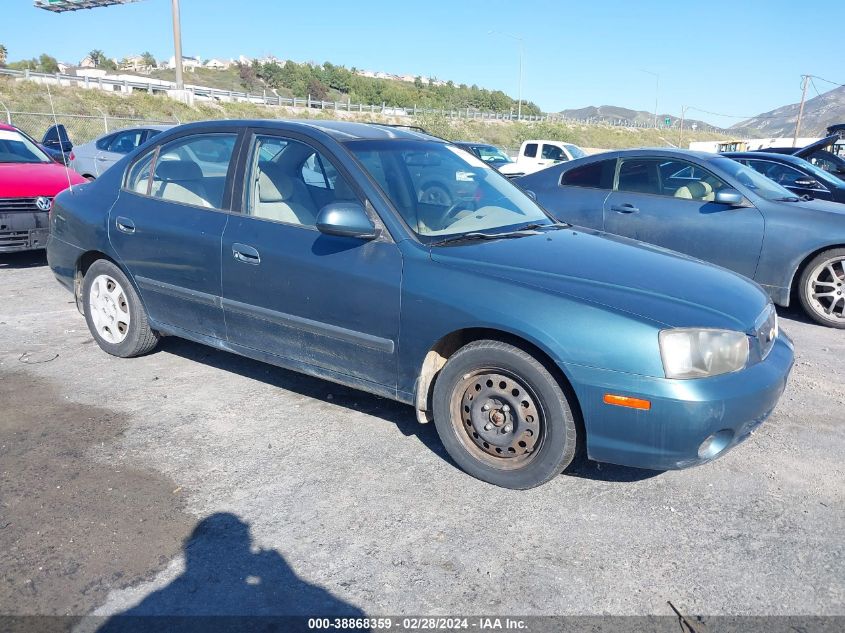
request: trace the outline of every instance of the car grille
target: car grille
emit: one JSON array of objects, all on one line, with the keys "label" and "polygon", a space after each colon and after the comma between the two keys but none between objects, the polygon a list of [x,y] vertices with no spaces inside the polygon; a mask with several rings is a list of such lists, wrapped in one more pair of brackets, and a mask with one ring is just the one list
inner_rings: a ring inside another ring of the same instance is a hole
[{"label": "car grille", "polygon": [[29,231],[0,231],[0,248],[5,247],[26,247],[29,243]]},{"label": "car grille", "polygon": [[36,202],[37,198],[33,197],[31,198],[0,198],[0,212],[26,212],[43,213],[43,211],[37,207]]},{"label": "car grille", "polygon": [[778,317],[774,305],[770,303],[756,321],[754,335],[756,350],[759,360],[764,360],[770,353],[777,339],[779,331]]}]

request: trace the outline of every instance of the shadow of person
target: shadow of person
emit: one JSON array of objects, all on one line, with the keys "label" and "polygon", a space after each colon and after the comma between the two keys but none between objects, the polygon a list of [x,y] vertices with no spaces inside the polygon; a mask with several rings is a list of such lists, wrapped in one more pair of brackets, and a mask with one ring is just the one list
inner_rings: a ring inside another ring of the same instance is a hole
[{"label": "shadow of person", "polygon": [[182,574],[165,587],[150,594],[136,606],[110,618],[98,629],[98,633],[139,633],[143,631],[165,631],[177,633],[216,633],[226,631],[308,631],[307,618],[366,618],[363,611],[339,599],[326,590],[300,579],[276,550],[252,550],[249,525],[232,513],[216,513],[200,521],[186,540],[184,548],[185,568]]}]

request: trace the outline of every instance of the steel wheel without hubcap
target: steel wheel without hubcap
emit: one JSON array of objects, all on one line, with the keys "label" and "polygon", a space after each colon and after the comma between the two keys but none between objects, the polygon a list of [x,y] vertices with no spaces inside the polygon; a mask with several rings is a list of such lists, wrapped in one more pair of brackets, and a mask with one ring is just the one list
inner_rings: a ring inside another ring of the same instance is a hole
[{"label": "steel wheel without hubcap", "polygon": [[126,337],[128,332],[131,319],[129,307],[124,289],[112,276],[101,274],[94,279],[91,285],[89,296],[89,312],[94,325],[99,335],[107,342],[113,344],[120,344]]},{"label": "steel wheel without hubcap", "polygon": [[484,369],[465,376],[453,391],[452,412],[452,423],[460,440],[470,452],[482,461],[497,469],[508,470],[522,468],[533,459],[542,442],[545,430],[545,420],[535,395],[521,380],[500,370]]},{"label": "steel wheel without hubcap", "polygon": [[836,258],[823,262],[814,268],[807,279],[807,295],[810,299],[810,307],[821,317],[827,321],[839,322],[845,324],[845,258]]}]

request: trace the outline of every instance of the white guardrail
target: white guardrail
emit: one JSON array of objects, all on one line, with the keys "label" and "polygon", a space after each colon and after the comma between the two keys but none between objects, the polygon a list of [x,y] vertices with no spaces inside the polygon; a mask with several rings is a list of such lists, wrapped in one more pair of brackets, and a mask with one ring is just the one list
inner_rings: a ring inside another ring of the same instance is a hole
[{"label": "white guardrail", "polygon": [[[620,127],[650,128],[653,124],[600,118],[575,119],[552,113],[519,116],[514,110],[507,112],[490,112],[470,108],[452,109],[440,108],[396,107],[386,104],[354,104],[347,101],[331,101],[315,100],[311,98],[284,97],[276,95],[258,95],[240,91],[218,89],[186,84],[185,89],[194,99],[218,101],[237,101],[269,106],[295,107],[342,111],[378,113],[391,116],[415,116],[423,114],[433,114],[454,118],[488,120],[518,120],[530,122],[545,121],[554,121],[593,125],[605,125]],[[155,79],[146,80],[136,79],[82,76],[59,73],[44,73],[27,70],[17,70],[1,68],[0,75],[38,82],[127,93],[138,91],[162,95],[172,95],[176,90],[174,82]]]}]

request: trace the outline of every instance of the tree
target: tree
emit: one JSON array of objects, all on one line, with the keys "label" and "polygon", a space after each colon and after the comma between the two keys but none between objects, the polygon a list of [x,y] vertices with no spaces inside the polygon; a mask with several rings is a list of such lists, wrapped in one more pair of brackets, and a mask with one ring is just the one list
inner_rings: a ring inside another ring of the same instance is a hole
[{"label": "tree", "polygon": [[102,50],[98,49],[94,49],[88,53],[88,57],[91,61],[95,67],[99,67],[106,58],[105,54]]},{"label": "tree", "polygon": [[307,89],[308,93],[313,100],[324,101],[328,98],[328,91],[325,85],[317,78],[312,78],[308,83]]},{"label": "tree", "polygon": [[39,60],[38,67],[38,71],[46,73],[55,73],[59,71],[58,61],[53,57],[45,53],[40,55]]},{"label": "tree", "polygon": [[242,87],[248,92],[254,90],[258,84],[257,67],[257,63],[250,64],[246,64],[239,62],[236,65],[238,69],[239,80]]},{"label": "tree", "polygon": [[7,61],[7,57],[8,53],[6,46],[0,43],[0,67],[5,67]]},{"label": "tree", "polygon": [[108,70],[116,70],[118,69],[117,65],[114,60],[108,58],[104,58],[100,63],[99,67]]},{"label": "tree", "polygon": [[155,58],[149,51],[146,51],[141,54],[142,62],[145,67],[152,68],[157,68],[157,62]]}]

